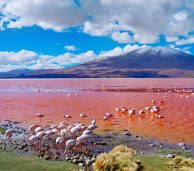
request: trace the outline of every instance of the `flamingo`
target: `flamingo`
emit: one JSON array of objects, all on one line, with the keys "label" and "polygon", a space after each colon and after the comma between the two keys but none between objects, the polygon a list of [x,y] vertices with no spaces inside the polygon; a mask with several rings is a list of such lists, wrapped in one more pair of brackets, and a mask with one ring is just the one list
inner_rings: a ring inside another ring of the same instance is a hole
[{"label": "flamingo", "polygon": [[96,118],[94,118],[91,122],[92,125],[96,125]]},{"label": "flamingo", "polygon": [[150,110],[150,111],[152,114],[156,113],[160,111],[160,108],[157,106],[153,106]]},{"label": "flamingo", "polygon": [[32,145],[40,138],[35,135],[31,135],[33,136],[29,137],[28,141],[30,142],[30,145]]},{"label": "flamingo", "polygon": [[79,132],[80,131],[79,127],[76,127],[76,126],[72,128],[71,127],[70,132],[73,137],[77,137],[76,136]]},{"label": "flamingo", "polygon": [[151,108],[152,107],[146,106],[145,109],[147,111],[149,111]]},{"label": "flamingo", "polygon": [[39,138],[43,138],[45,134],[45,132],[41,131],[39,132],[35,135]]},{"label": "flamingo", "polygon": [[118,107],[117,107],[114,109],[118,112],[120,112],[122,110]]},{"label": "flamingo", "polygon": [[38,125],[33,125],[35,124],[31,125],[30,125],[28,130],[30,131],[28,132],[34,132],[34,130],[38,127],[40,126]]},{"label": "flamingo", "polygon": [[50,129],[58,129],[58,126],[57,125],[54,125],[50,126]]},{"label": "flamingo", "polygon": [[131,116],[135,114],[136,112],[136,110],[134,109],[129,109],[128,112],[129,115]]},{"label": "flamingo", "polygon": [[48,138],[52,136],[54,133],[52,130],[49,130],[45,132],[45,134]]},{"label": "flamingo", "polygon": [[5,136],[11,143],[11,138],[13,135],[14,131],[10,129],[9,129],[5,131]]},{"label": "flamingo", "polygon": [[89,135],[93,134],[93,131],[86,129],[88,130],[83,131],[82,135]]},{"label": "flamingo", "polygon": [[58,133],[58,129],[55,128],[51,130],[54,134],[57,134]]},{"label": "flamingo", "polygon": [[105,115],[106,116],[110,118],[114,117],[113,116],[113,114],[106,112]]},{"label": "flamingo", "polygon": [[89,130],[94,130],[98,127],[95,125],[90,125],[86,128]]},{"label": "flamingo", "polygon": [[85,135],[82,135],[76,138],[76,143],[79,144],[86,144],[86,140],[92,137],[93,136],[89,135],[83,134]]},{"label": "flamingo", "polygon": [[[76,144],[76,140],[72,139],[71,139],[67,141],[66,142],[66,147],[65,154],[69,153],[68,152],[68,150],[74,149],[73,148]],[[71,150],[70,153],[71,155]]]},{"label": "flamingo", "polygon": [[34,133],[37,133],[43,130],[42,127],[37,127],[34,131]]},{"label": "flamingo", "polygon": [[92,138],[92,135],[82,135],[76,138],[76,145],[78,145],[80,149],[81,148],[83,151],[84,149],[84,145],[85,147],[85,148],[89,146],[87,146],[88,140]]},{"label": "flamingo", "polygon": [[67,98],[71,97],[71,94],[67,94]]},{"label": "flamingo", "polygon": [[74,139],[71,139],[67,141],[66,144],[66,148],[73,148],[75,146],[76,142]]},{"label": "flamingo", "polygon": [[123,112],[127,112],[129,110],[127,108],[123,106],[122,108],[121,106],[121,111]]},{"label": "flamingo", "polygon": [[80,117],[83,119],[87,117],[87,115],[86,114],[82,114],[81,112]]},{"label": "flamingo", "polygon": [[141,110],[138,112],[138,116],[139,115],[145,114],[145,111]]},{"label": "flamingo", "polygon": [[60,131],[60,135],[63,136],[67,134],[68,132],[68,130],[67,129],[63,129]]},{"label": "flamingo", "polygon": [[68,121],[68,123],[70,118],[71,120],[72,116],[68,114],[67,114],[65,116],[64,114],[64,119],[65,117]]},{"label": "flamingo", "polygon": [[165,117],[160,114],[156,114],[155,116],[156,118],[161,119]]},{"label": "flamingo", "polygon": [[60,137],[56,138],[56,142],[55,140],[56,144],[62,144],[64,141],[63,137]]},{"label": "flamingo", "polygon": [[59,124],[58,129],[61,130],[65,128],[67,128],[68,125],[66,123],[64,124],[60,125]]},{"label": "flamingo", "polygon": [[45,116],[43,114],[39,113],[34,116],[39,118],[39,122],[41,125],[41,119]]},{"label": "flamingo", "polygon": [[108,116],[106,116],[102,118],[105,122],[106,121],[110,119]]}]

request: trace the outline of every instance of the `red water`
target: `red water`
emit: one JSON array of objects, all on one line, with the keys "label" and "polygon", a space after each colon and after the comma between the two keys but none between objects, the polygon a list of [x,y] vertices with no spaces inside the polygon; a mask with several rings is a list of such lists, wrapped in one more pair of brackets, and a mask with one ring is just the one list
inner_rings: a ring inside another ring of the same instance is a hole
[{"label": "red water", "polygon": [[[34,117],[35,114],[40,113],[45,115],[41,123],[42,125],[49,124],[57,124],[65,119],[63,119],[64,114],[71,114],[73,118],[69,122],[79,122],[89,123],[95,116],[97,119],[98,130],[122,130],[127,129],[132,132],[143,136],[165,140],[172,142],[183,142],[194,144],[194,95],[189,95],[188,99],[185,94],[149,92],[121,92],[104,92],[82,91],[82,88],[91,88],[98,85],[103,86],[113,86],[135,88],[145,88],[149,86],[160,88],[171,88],[176,87],[183,88],[194,88],[194,79],[65,79],[35,80],[0,80],[0,120],[2,121],[7,120],[20,121],[24,124],[39,123],[39,119]],[[130,118],[127,114],[118,114],[115,110],[115,106],[121,106],[132,107],[138,110],[150,105],[152,99],[159,101],[160,100],[164,100],[166,104],[160,105],[161,109],[161,113],[165,118],[160,120],[147,113],[141,117],[134,117]],[[114,114],[114,118],[109,122],[105,122],[101,119],[106,111]],[[79,116],[80,113],[86,113],[89,117],[82,121]],[[67,93],[71,93],[71,97],[67,98]],[[74,95],[78,93],[78,97]]]}]

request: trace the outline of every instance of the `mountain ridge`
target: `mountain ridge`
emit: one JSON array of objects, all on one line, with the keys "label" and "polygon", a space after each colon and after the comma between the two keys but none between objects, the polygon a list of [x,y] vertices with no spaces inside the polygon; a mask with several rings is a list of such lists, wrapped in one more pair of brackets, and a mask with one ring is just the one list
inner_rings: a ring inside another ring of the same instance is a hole
[{"label": "mountain ridge", "polygon": [[[16,72],[12,71],[5,73],[0,73],[0,78],[117,78],[135,77],[142,78],[157,78],[186,77],[194,77],[194,56],[188,54],[169,47],[142,47],[121,55],[101,57],[94,59],[82,64],[65,69],[47,69],[31,70],[21,69]],[[23,72],[26,70],[28,72]]]}]

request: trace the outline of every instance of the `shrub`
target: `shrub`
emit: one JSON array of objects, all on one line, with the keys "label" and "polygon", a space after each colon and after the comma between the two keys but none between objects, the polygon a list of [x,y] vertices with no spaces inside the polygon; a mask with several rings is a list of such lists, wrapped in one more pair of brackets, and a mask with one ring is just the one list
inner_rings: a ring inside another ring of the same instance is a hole
[{"label": "shrub", "polygon": [[186,158],[178,156],[176,157],[169,162],[169,164],[170,168],[175,170],[178,171],[194,171],[194,160],[189,158]]},{"label": "shrub", "polygon": [[0,134],[5,134],[6,130],[5,128],[0,127]]},{"label": "shrub", "polygon": [[136,152],[132,149],[131,149],[126,146],[121,145],[116,147],[111,151],[108,153],[103,153],[98,156],[95,163],[94,164],[94,168],[93,166],[94,171],[136,171],[141,167],[140,162],[134,159],[133,156],[134,156]]},{"label": "shrub", "polygon": [[128,146],[120,145],[115,147],[114,147],[111,152],[111,153],[115,153],[119,152],[124,153],[128,153],[128,155],[133,156],[137,155],[136,154],[136,151],[132,149],[127,147]]}]

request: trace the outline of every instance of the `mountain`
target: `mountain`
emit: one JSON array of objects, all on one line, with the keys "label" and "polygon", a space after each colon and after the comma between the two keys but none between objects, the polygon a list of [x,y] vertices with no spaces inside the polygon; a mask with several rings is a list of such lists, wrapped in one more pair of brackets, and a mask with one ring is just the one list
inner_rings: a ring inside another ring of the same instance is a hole
[{"label": "mountain", "polygon": [[65,69],[51,70],[20,70],[16,72],[12,71],[5,73],[0,73],[1,78],[5,77],[10,78],[16,77],[17,78],[85,78],[83,77],[89,78],[93,77],[97,78],[102,77],[138,77],[136,78],[143,77],[143,78],[150,77],[194,77],[194,56],[185,53],[174,49],[169,47],[142,47],[144,48],[139,48],[128,53],[122,55],[109,57],[100,57],[80,65]]}]

